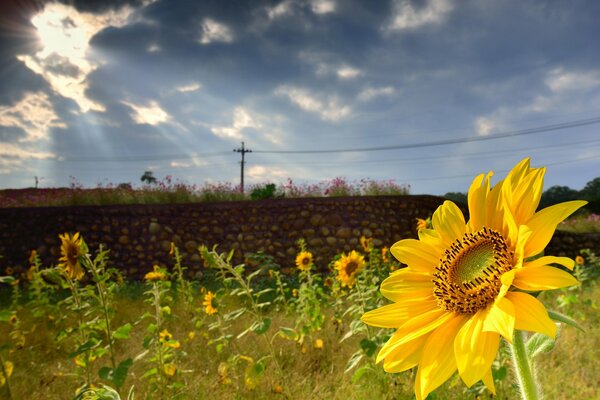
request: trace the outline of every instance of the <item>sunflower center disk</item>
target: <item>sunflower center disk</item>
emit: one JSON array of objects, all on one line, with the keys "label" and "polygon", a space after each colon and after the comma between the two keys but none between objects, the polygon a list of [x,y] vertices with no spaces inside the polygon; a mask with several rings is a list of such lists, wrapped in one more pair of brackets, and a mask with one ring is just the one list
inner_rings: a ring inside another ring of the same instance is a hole
[{"label": "sunflower center disk", "polygon": [[454,311],[465,314],[473,314],[493,301],[500,291],[502,274],[512,269],[512,262],[513,254],[502,235],[496,231],[488,228],[484,228],[476,233],[467,233],[462,238],[455,241],[445,252],[434,274],[434,294],[440,307],[449,311]]}]

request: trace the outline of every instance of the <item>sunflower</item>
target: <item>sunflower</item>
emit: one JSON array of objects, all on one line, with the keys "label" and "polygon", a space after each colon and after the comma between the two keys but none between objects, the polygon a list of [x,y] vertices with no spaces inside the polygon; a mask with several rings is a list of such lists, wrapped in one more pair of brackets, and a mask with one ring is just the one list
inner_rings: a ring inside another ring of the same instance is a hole
[{"label": "sunflower", "polygon": [[61,242],[61,249],[60,247],[61,256],[59,259],[59,264],[66,272],[69,278],[79,280],[85,275],[79,259],[84,254],[83,247],[83,240],[80,236],[79,231],[72,236],[70,234],[66,233],[59,235]]},{"label": "sunflower", "polygon": [[416,218],[416,227],[417,231],[420,231],[424,229],[428,229],[429,225],[428,221],[424,219],[418,218]]},{"label": "sunflower", "polygon": [[581,265],[585,264],[585,260],[583,256],[579,255],[578,254],[575,258],[575,262],[577,265]]},{"label": "sunflower", "polygon": [[362,247],[365,252],[368,253],[372,250],[372,238],[368,238],[364,236],[361,236],[359,240]]},{"label": "sunflower", "polygon": [[309,270],[313,262],[313,254],[307,251],[301,251],[297,256],[295,261],[297,268],[301,270],[301,271],[305,271]]},{"label": "sunflower", "polygon": [[153,269],[154,270],[145,274],[144,279],[148,281],[153,281],[164,280],[166,279],[166,275],[164,271],[157,265],[154,265]]},{"label": "sunflower", "polygon": [[216,313],[217,312],[217,308],[216,297],[214,293],[210,291],[209,291],[205,294],[203,304],[205,311],[206,315],[212,315]]},{"label": "sunflower", "polygon": [[378,353],[377,362],[384,360],[384,370],[395,373],[418,366],[415,385],[416,399],[423,399],[457,371],[468,387],[480,380],[494,393],[491,365],[498,352],[500,335],[512,344],[514,329],[539,332],[554,339],[557,329],[542,303],[528,293],[559,288],[578,284],[572,275],[549,264],[559,264],[570,269],[574,268],[574,261],[565,257],[544,256],[532,259],[544,250],[559,223],[587,202],[571,201],[555,205],[536,212],[541,197],[545,168],[530,168],[528,159],[524,159],[514,167],[503,181],[490,188],[491,173],[476,177],[468,192],[469,221],[465,222],[462,211],[453,203],[446,200],[432,216],[432,229],[419,230],[419,239],[401,240],[392,246],[391,253],[408,267],[392,273],[381,285],[381,294],[394,302],[364,314],[362,320],[369,325],[398,329]]},{"label": "sunflower", "polygon": [[341,281],[342,287],[346,286],[351,287],[354,285],[356,278],[357,274],[362,270],[365,265],[365,261],[363,256],[359,253],[353,250],[347,255],[344,254],[339,260],[335,262],[334,266],[338,273],[337,279]]}]

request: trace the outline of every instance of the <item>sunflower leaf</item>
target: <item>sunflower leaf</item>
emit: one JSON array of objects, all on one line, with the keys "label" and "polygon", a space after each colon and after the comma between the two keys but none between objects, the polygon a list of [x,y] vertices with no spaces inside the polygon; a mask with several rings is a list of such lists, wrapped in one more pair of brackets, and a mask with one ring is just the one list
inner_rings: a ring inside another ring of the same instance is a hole
[{"label": "sunflower leaf", "polygon": [[585,332],[584,328],[581,325],[571,318],[563,314],[550,310],[548,310],[548,314],[549,316],[552,320],[564,323],[568,325],[576,328],[583,332]]},{"label": "sunflower leaf", "polygon": [[364,355],[361,349],[352,355],[346,366],[344,373],[347,373],[357,366],[358,364],[362,359]]},{"label": "sunflower leaf", "polygon": [[555,346],[556,341],[553,339],[543,334],[539,333],[534,333],[529,339],[526,344],[526,349],[530,359],[533,359],[540,354],[548,352],[552,350]]}]

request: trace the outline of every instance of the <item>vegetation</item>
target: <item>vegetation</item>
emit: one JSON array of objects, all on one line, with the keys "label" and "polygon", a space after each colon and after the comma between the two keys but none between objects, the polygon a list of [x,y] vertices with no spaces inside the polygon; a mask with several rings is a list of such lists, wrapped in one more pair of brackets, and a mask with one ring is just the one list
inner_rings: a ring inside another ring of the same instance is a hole
[{"label": "vegetation", "polygon": [[259,200],[273,198],[323,197],[389,195],[404,195],[409,194],[408,186],[396,184],[392,181],[377,181],[366,179],[350,183],[341,177],[311,185],[295,184],[291,180],[279,185],[272,183],[254,185],[249,188],[249,194],[241,192],[239,187],[228,183],[207,183],[202,186],[190,185],[176,181],[168,176],[158,182],[151,171],[146,171],[141,179],[145,184],[138,188],[134,188],[129,184],[109,185],[99,185],[95,188],[85,188],[74,180],[69,188],[29,189],[14,189],[0,190],[0,207],[20,207],[131,204],[156,204],[219,201]]},{"label": "vegetation", "polygon": [[[0,332],[1,396],[8,399],[85,398],[192,399],[209,397],[218,399],[315,398],[347,399],[410,399],[413,395],[414,369],[400,374],[387,374],[375,361],[377,350],[393,331],[364,325],[359,319],[362,314],[387,302],[378,291],[380,281],[401,265],[392,258],[387,248],[377,250],[368,238],[362,238],[356,252],[338,254],[327,266],[315,266],[311,252],[304,242],[299,240],[295,271],[287,276],[266,254],[253,254],[244,265],[231,265],[231,254],[202,247],[200,251],[207,267],[202,281],[189,281],[177,247],[171,246],[172,266],[147,271],[144,282],[124,282],[104,248],[92,252],[78,235],[62,235],[62,256],[57,267],[42,266],[34,251],[30,259],[31,267],[25,275],[2,277]],[[597,381],[600,352],[600,320],[598,314],[600,260],[589,251],[583,251],[573,272],[583,285],[543,294],[543,302],[580,321],[586,332],[563,326],[555,351],[538,356],[538,368],[544,371],[542,383],[548,398],[574,399],[599,397]],[[509,377],[510,358],[503,347],[492,367],[498,399],[512,399],[517,395]],[[467,389],[456,376],[433,393],[431,399],[477,399],[485,391],[481,383]],[[564,371],[569,371],[569,379],[564,380]],[[324,268],[330,272],[323,274],[316,273]]]}]

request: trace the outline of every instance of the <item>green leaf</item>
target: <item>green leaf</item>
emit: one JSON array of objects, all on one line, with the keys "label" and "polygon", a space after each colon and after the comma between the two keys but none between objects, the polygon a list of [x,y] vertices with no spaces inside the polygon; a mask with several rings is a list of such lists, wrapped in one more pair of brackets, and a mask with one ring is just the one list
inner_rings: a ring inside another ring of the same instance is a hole
[{"label": "green leaf", "polygon": [[112,378],[110,379],[114,384],[117,388],[121,388],[126,380],[129,369],[133,364],[133,359],[129,358],[120,363],[113,371]]},{"label": "green leaf", "polygon": [[298,336],[298,334],[294,329],[285,327],[281,327],[279,331],[279,335],[286,339],[291,340],[296,340]]},{"label": "green leaf", "polygon": [[145,372],[142,376],[142,378],[146,378],[157,374],[158,372],[157,368],[153,368]]},{"label": "green leaf", "polygon": [[246,368],[245,373],[245,384],[247,389],[252,390],[255,388],[262,379],[265,369],[264,363],[262,361],[258,361],[258,362],[251,364]]},{"label": "green leaf", "polygon": [[356,384],[367,372],[372,371],[373,371],[371,367],[368,365],[364,365],[356,370],[351,379],[353,384]]},{"label": "green leaf", "polygon": [[8,322],[13,315],[15,314],[12,310],[4,309],[2,310],[0,310],[0,321],[4,322]]},{"label": "green leaf", "polygon": [[12,283],[15,279],[14,277],[10,276],[0,276],[0,283]]},{"label": "green leaf", "polygon": [[346,366],[344,373],[347,373],[357,366],[358,364],[362,359],[364,355],[361,349],[352,355]]},{"label": "green leaf", "polygon": [[529,339],[526,344],[526,349],[530,359],[534,358],[540,354],[551,351],[555,346],[556,341],[553,339],[543,334],[539,333],[534,333]]},{"label": "green leaf", "polygon": [[68,353],[68,358],[73,358],[80,354],[81,354],[90,350],[94,348],[98,343],[95,339],[91,339],[86,342],[78,347],[75,351],[69,354]]},{"label": "green leaf", "polygon": [[361,349],[363,350],[367,357],[371,357],[375,352],[377,349],[377,344],[373,341],[366,338],[365,338],[361,340],[360,345]]},{"label": "green leaf", "polygon": [[129,339],[129,335],[132,328],[131,322],[126,324],[116,329],[113,333],[113,338],[122,340],[125,339]]},{"label": "green leaf", "polygon": [[585,331],[581,325],[571,318],[563,314],[550,310],[548,310],[548,314],[549,316],[552,320],[564,323],[568,325],[576,328],[583,332],[585,332]]},{"label": "green leaf", "polygon": [[271,319],[267,318],[263,319],[265,320],[255,322],[250,329],[254,332],[259,335],[265,333],[269,328],[271,324]]},{"label": "green leaf", "polygon": [[246,310],[245,308],[241,308],[237,310],[236,310],[224,315],[223,318],[224,321],[227,322],[231,321],[236,319],[243,314]]}]

